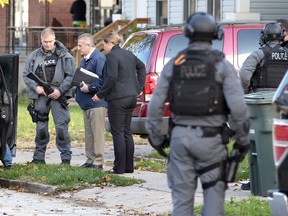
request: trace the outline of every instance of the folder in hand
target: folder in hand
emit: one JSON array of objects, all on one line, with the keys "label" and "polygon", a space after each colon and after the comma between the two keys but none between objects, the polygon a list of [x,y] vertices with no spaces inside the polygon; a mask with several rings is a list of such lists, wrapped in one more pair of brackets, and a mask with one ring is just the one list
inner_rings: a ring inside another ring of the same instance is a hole
[{"label": "folder in hand", "polygon": [[80,86],[80,85],[83,80],[86,84],[90,84],[96,81],[99,77],[98,75],[90,71],[83,68],[77,68],[72,81],[72,85],[75,86]]}]

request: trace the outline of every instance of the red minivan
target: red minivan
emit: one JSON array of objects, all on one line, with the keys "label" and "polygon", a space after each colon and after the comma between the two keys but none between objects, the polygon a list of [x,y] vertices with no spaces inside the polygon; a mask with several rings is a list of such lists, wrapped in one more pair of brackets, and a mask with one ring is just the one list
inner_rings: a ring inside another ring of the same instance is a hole
[{"label": "red minivan", "polygon": [[[158,78],[164,65],[181,50],[185,49],[188,45],[188,38],[183,35],[183,25],[172,25],[167,27],[144,30],[131,34],[123,44],[122,48],[132,51],[139,59],[143,61],[146,66],[147,74],[144,92],[138,99],[137,105],[133,112],[131,127],[132,133],[145,137],[148,135],[145,125],[147,114],[147,110],[148,104],[156,86]],[[260,32],[263,28],[265,24],[255,24],[250,23],[246,24],[242,23],[223,23],[222,25],[224,29],[224,36],[222,40],[213,41],[213,46],[214,48],[224,52],[227,60],[232,63],[238,72],[247,56],[253,51],[259,48],[259,42]],[[169,106],[167,102],[163,115],[162,134],[167,133],[168,127],[168,120],[170,115]],[[107,118],[106,121],[106,129],[109,129],[109,123]]]}]

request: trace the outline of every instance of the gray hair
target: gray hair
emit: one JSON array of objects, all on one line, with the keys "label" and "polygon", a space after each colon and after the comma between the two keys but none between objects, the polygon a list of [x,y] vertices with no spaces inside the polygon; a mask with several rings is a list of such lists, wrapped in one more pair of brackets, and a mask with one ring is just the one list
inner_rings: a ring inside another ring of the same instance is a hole
[{"label": "gray hair", "polygon": [[83,33],[85,34],[81,34],[78,38],[78,42],[80,40],[84,41],[84,43],[92,47],[93,47],[95,46],[93,37],[92,35],[88,33]]},{"label": "gray hair", "polygon": [[54,30],[50,27],[46,27],[48,28],[43,29],[41,33],[41,40],[44,36],[48,35],[51,35],[55,37],[53,38],[56,38]]}]

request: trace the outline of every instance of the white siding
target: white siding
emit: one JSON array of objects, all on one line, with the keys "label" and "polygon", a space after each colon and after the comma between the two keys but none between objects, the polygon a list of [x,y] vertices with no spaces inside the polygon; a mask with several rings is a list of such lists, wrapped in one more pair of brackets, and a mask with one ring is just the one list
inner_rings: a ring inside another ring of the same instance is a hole
[{"label": "white siding", "polygon": [[[272,21],[281,18],[287,18],[288,4],[288,0],[250,0],[250,13],[261,13],[261,20],[270,20]],[[136,17],[139,17],[139,11],[141,11],[141,17],[146,14],[147,17],[151,19],[150,24],[151,26],[156,25],[156,0],[147,0],[147,5],[146,9],[143,8],[145,4],[140,4],[140,10],[137,5],[133,12],[133,3],[139,5],[140,0],[122,0],[122,9],[126,19],[131,20]],[[184,0],[168,0],[168,24],[177,24],[185,22],[183,19],[183,8]],[[222,0],[221,9],[221,17],[223,20],[223,14],[230,13],[235,13],[236,1],[238,0]],[[207,12],[207,2],[212,0],[196,0],[196,11],[201,12]]]},{"label": "white siding", "polygon": [[125,16],[127,20],[131,20],[132,18],[132,12],[133,14],[132,7],[132,0],[125,0],[121,3],[123,4],[122,7],[122,11],[123,9],[122,13],[126,15]]},{"label": "white siding", "polygon": [[169,23],[167,24],[176,24],[183,23],[183,0],[168,0],[168,21]]},{"label": "white siding", "polygon": [[260,13],[260,19],[263,20],[267,20],[272,21],[281,18],[287,18],[288,5],[288,1],[286,0],[272,0],[274,1],[268,0],[250,0],[250,8],[251,8],[250,12],[255,13]]},{"label": "white siding", "polygon": [[199,12],[207,12],[207,0],[198,0],[197,4],[197,8],[196,11]]},{"label": "white siding", "polygon": [[233,0],[223,0],[222,3],[222,14],[228,12],[233,13],[231,12],[235,12],[235,1]]},{"label": "white siding", "polygon": [[147,16],[147,0],[134,0],[137,2],[135,10],[136,10],[136,17],[139,18],[146,18]]},{"label": "white siding", "polygon": [[155,26],[156,24],[156,0],[147,0],[147,17],[151,18],[150,19],[150,24],[151,26]]},{"label": "white siding", "polygon": [[234,13],[235,11],[235,0],[222,0],[222,5],[221,16],[221,20],[223,20],[225,12],[226,13]]}]

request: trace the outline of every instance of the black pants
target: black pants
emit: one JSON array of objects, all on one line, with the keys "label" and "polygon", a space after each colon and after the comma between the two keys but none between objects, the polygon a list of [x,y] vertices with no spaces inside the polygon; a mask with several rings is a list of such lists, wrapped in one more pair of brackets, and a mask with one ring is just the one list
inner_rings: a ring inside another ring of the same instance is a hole
[{"label": "black pants", "polygon": [[132,97],[127,97],[114,100],[108,101],[108,116],[111,129],[112,137],[113,137],[114,153],[115,158],[114,163],[114,167],[113,169],[115,173],[132,173],[134,170],[134,142],[130,127],[131,123],[133,109],[135,108],[137,100],[136,96],[130,96]]}]

